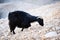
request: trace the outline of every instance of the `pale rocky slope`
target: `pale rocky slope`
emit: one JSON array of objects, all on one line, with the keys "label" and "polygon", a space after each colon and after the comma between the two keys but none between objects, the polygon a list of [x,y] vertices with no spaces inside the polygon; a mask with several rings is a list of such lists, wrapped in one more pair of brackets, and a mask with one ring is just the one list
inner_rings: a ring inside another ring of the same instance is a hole
[{"label": "pale rocky slope", "polygon": [[44,23],[45,25],[43,27],[38,24],[37,22],[33,23],[32,22],[32,26],[30,28],[26,29],[22,32],[21,31],[20,32],[21,28],[16,28],[15,32],[16,30],[16,34],[14,35],[9,34],[9,30],[8,21],[7,19],[0,19],[0,40],[60,40],[60,2],[57,2],[57,3],[43,6],[39,8],[33,9],[32,9],[28,12],[33,14],[31,15],[35,15],[38,16],[36,15],[42,16],[43,19],[44,17]]}]

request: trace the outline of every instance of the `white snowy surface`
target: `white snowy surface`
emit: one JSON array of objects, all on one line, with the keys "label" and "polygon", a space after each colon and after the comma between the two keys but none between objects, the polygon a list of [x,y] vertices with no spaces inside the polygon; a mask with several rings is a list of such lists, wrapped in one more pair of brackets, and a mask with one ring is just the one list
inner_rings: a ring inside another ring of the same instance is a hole
[{"label": "white snowy surface", "polygon": [[8,13],[13,11],[20,10],[27,12],[29,12],[29,10],[41,7],[39,6],[34,4],[23,2],[9,2],[11,3],[6,3],[0,4],[0,13],[2,16],[2,18],[4,18],[8,16]]}]

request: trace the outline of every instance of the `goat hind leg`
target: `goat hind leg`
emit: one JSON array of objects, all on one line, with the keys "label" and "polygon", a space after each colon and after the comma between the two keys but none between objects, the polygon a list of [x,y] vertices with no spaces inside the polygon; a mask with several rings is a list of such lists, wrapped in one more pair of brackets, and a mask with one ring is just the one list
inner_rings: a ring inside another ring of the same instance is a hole
[{"label": "goat hind leg", "polygon": [[14,31],[16,26],[10,25],[10,32],[13,32],[14,35],[16,33]]}]

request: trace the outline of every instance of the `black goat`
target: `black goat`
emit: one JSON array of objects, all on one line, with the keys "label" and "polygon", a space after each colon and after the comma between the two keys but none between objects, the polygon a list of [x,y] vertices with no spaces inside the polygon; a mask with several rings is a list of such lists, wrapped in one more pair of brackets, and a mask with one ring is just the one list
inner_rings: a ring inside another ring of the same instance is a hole
[{"label": "black goat", "polygon": [[12,34],[15,34],[14,30],[16,27],[16,26],[23,29],[21,30],[22,32],[24,28],[27,28],[31,26],[30,22],[31,23],[37,21],[38,21],[38,22],[42,27],[44,25],[43,20],[42,18],[39,18],[35,16],[33,16],[23,11],[13,11],[15,12],[10,12],[8,16],[9,23],[10,31],[14,33]]}]

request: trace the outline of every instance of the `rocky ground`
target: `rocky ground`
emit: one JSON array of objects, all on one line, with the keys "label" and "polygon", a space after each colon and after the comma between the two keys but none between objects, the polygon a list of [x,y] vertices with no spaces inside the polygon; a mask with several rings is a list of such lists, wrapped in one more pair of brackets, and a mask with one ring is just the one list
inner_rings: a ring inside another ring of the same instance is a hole
[{"label": "rocky ground", "polygon": [[42,16],[43,20],[44,18],[44,23],[45,25],[43,27],[38,24],[37,22],[31,23],[32,26],[30,28],[26,29],[22,32],[21,30],[20,32],[21,28],[16,28],[15,32],[17,33],[15,35],[11,34],[10,34],[9,30],[10,32],[8,24],[8,19],[7,18],[5,19],[0,19],[0,40],[60,40],[60,2],[58,2],[53,4],[43,6],[39,8],[33,9],[32,9],[28,12],[33,14],[31,15],[37,15]]}]

